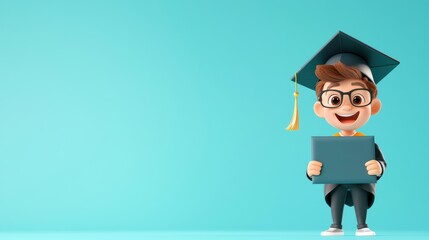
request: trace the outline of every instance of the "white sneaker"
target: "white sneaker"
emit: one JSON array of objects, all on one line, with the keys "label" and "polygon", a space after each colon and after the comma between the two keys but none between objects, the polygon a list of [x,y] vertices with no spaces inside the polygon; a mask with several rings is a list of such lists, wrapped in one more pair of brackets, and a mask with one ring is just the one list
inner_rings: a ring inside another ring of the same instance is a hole
[{"label": "white sneaker", "polygon": [[359,236],[375,236],[376,234],[376,233],[368,228],[364,228],[356,230],[356,234],[354,235]]},{"label": "white sneaker", "polygon": [[344,234],[343,230],[342,229],[334,228],[329,228],[328,230],[321,232],[321,236],[343,236]]}]

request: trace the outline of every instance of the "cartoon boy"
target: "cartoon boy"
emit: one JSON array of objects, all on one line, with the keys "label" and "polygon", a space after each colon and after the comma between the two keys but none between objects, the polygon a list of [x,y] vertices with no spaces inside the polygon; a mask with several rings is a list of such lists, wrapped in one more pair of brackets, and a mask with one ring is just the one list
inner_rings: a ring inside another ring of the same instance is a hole
[{"label": "cartoon boy", "polygon": [[[320,80],[316,86],[316,93],[318,100],[314,105],[314,111],[317,116],[323,118],[332,126],[340,130],[335,136],[363,136],[363,134],[355,131],[361,127],[370,119],[371,115],[377,114],[381,108],[381,102],[377,97],[377,89],[375,84],[370,81],[356,68],[347,66],[340,62],[338,62],[333,65],[321,65],[317,66],[315,74]],[[358,224],[358,229],[355,235],[375,235],[375,233],[368,228],[366,221],[367,209],[370,208],[374,201],[375,191],[375,184],[351,184],[347,185],[339,184],[325,184],[325,199],[327,203],[331,208],[333,223],[330,228],[322,233],[323,236],[334,235],[343,235],[342,224],[341,226],[344,203],[350,206],[354,205]],[[365,165],[369,175],[374,175],[380,178],[384,171],[386,164],[382,155],[377,145],[375,145],[375,152],[376,159],[368,161]],[[320,175],[323,163],[313,160],[308,164],[307,173],[309,177]]]},{"label": "cartoon boy", "polygon": [[[377,114],[381,108],[381,102],[377,97],[377,83],[395,67],[400,63],[363,43],[340,31],[328,43],[309,63],[300,70],[300,80],[309,76],[301,85],[308,86],[316,91],[317,100],[314,105],[314,111],[317,116],[324,119],[332,126],[340,131],[333,136],[353,136],[357,137],[364,136],[358,129],[367,123],[371,116]],[[333,223],[328,230],[322,232],[321,236],[337,236],[344,235],[342,228],[342,219],[344,204],[354,207],[358,224],[355,236],[374,236],[375,232],[369,229],[366,223],[367,210],[373,205],[375,198],[375,183],[367,184],[325,184],[324,189],[325,201],[331,209]],[[381,178],[387,166],[379,147],[375,143],[375,159],[367,161],[365,165],[368,175],[376,176],[377,180]],[[319,176],[323,170],[323,163],[315,159],[309,162],[306,173],[310,181],[313,176]],[[309,70],[313,72],[313,77],[309,75]]]}]

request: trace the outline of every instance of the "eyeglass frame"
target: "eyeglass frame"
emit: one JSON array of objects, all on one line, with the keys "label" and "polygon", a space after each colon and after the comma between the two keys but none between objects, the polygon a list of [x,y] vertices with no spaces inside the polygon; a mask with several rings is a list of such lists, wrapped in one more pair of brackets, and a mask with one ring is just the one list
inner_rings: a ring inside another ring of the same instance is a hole
[{"label": "eyeglass frame", "polygon": [[[320,102],[323,107],[328,108],[337,108],[341,106],[343,102],[344,97],[342,96],[347,95],[348,95],[350,102],[354,107],[363,107],[367,106],[371,104],[373,99],[372,92],[370,89],[364,88],[358,88],[347,92],[343,92],[339,90],[334,89],[330,89],[321,91],[318,97],[318,101]],[[341,104],[340,104],[337,106],[333,107],[329,107],[325,106],[321,100],[322,98],[322,94],[329,91],[333,91],[338,92],[341,96]],[[358,90],[365,90],[369,92],[370,94],[370,100],[368,104],[361,106],[355,106],[351,98],[351,93]]]}]

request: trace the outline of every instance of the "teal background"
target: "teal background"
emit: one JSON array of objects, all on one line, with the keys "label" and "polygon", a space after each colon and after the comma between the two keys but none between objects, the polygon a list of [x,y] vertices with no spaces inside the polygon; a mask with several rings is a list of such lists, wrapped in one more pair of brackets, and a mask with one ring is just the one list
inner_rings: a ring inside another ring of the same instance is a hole
[{"label": "teal background", "polygon": [[[322,186],[312,184],[305,178],[305,169],[310,157],[310,135],[332,135],[336,130],[313,114],[314,92],[300,87],[300,103],[301,130],[296,132],[283,131],[291,119],[293,104],[293,83],[288,79],[340,29],[399,60],[401,64],[379,84],[379,94],[384,109],[360,130],[369,135],[374,135],[388,162],[387,172],[378,185],[376,201],[368,216],[368,223],[376,230],[428,230],[429,198],[427,183],[427,137],[429,133],[427,108],[429,37],[427,30],[429,3],[422,1],[362,1],[356,2],[330,1],[0,1],[0,231],[36,230],[57,231],[89,230],[210,231],[321,231],[331,224],[330,210],[324,202]],[[356,223],[353,209],[346,208],[343,227],[354,230]]]}]

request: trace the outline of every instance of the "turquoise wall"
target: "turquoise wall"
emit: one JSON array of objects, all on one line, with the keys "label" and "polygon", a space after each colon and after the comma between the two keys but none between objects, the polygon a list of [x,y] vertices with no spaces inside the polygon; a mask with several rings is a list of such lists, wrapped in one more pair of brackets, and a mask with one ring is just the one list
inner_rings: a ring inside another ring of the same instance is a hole
[{"label": "turquoise wall", "polygon": [[[426,182],[427,164],[428,108],[425,104],[429,87],[428,73],[429,35],[427,29],[429,3],[422,1],[361,1],[353,3],[334,1],[0,1],[0,230],[256,230],[322,230],[331,223],[330,209],[324,204],[322,186],[312,184],[305,178],[305,169],[310,157],[310,135],[332,135],[335,130],[313,114],[314,92],[300,87],[301,131],[284,132],[292,114],[293,102],[293,83],[288,79],[330,39],[339,29],[400,60],[402,64],[378,85],[384,109],[361,130],[369,135],[374,135],[388,162],[387,172],[379,183],[376,201],[368,216],[368,223],[375,229],[400,229],[427,230],[429,193]],[[346,209],[344,227],[354,229],[356,224],[353,209]]]}]

